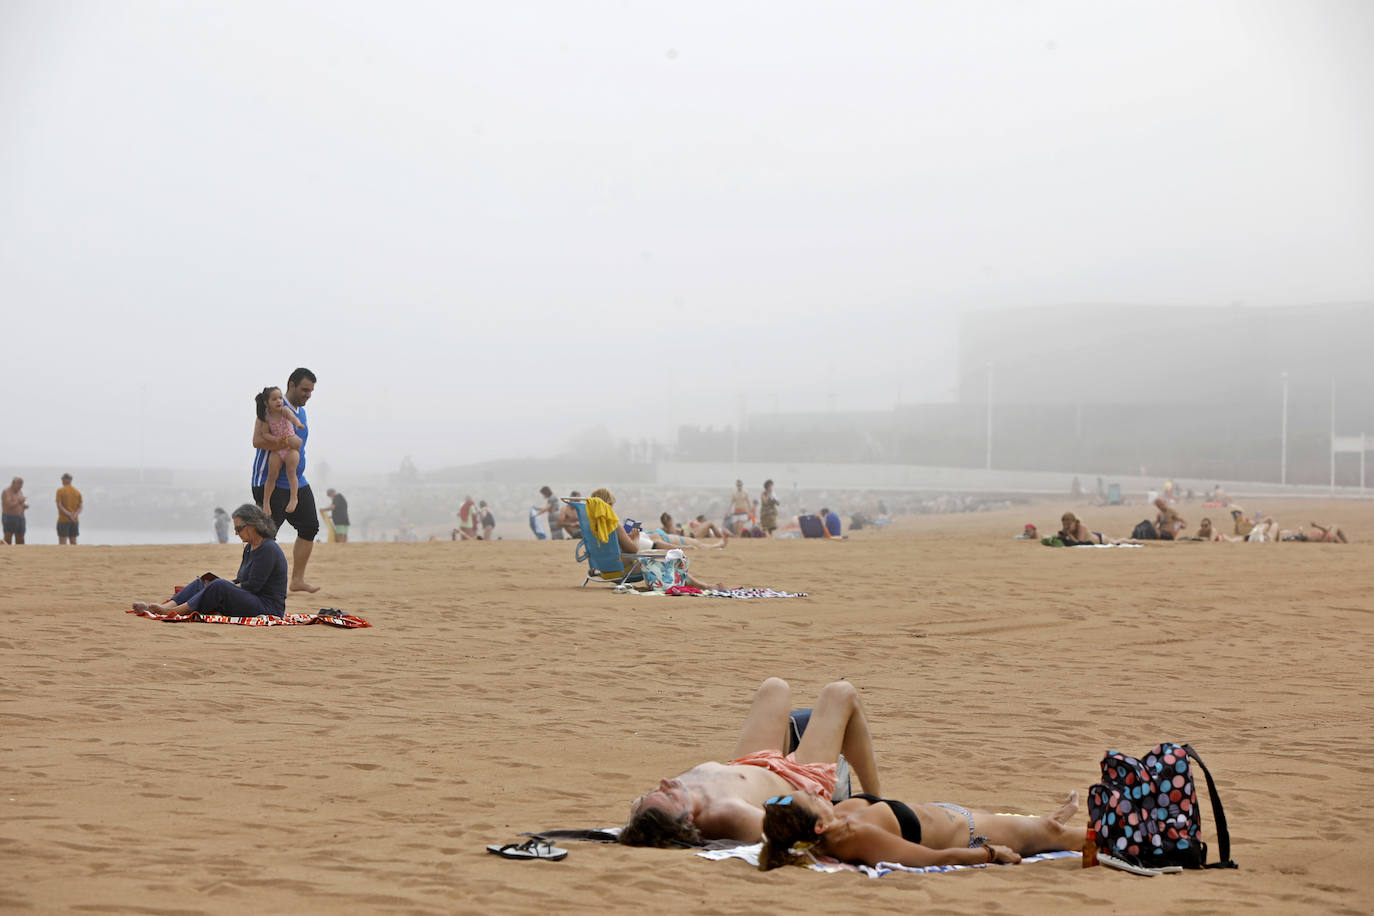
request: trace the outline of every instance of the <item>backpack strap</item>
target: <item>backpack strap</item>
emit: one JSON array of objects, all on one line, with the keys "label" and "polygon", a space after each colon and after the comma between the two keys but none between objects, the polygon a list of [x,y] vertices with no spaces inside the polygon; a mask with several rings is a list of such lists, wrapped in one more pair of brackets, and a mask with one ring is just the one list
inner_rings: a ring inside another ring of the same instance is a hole
[{"label": "backpack strap", "polygon": [[1190,757],[1197,762],[1205,776],[1216,826],[1219,846],[1219,862],[1204,865],[1205,868],[1238,868],[1237,864],[1230,858],[1230,843],[1229,832],[1225,815],[1213,778],[1203,760],[1189,744],[1183,744],[1183,748]]}]

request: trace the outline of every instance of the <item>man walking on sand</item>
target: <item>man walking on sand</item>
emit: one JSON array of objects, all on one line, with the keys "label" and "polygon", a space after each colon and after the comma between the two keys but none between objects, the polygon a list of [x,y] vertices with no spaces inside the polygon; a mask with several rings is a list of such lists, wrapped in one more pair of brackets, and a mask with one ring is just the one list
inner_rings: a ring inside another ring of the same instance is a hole
[{"label": "man walking on sand", "polygon": [[10,487],[0,492],[0,501],[3,511],[3,534],[4,544],[25,544],[26,524],[25,511],[29,507],[22,492],[23,478],[13,477]]},{"label": "man walking on sand", "polygon": [[[285,512],[291,491],[284,467],[274,484],[270,499],[271,517],[278,527],[288,521],[297,534],[293,547],[289,591],[317,592],[320,587],[307,583],[305,572],[320,525],[313,493],[305,477],[306,451],[309,429],[305,406],[315,389],[316,377],[311,370],[302,367],[294,370],[289,377],[285,393],[286,409],[292,410],[302,425],[294,433],[301,441],[300,458],[296,468],[297,484],[297,506],[292,512]],[[262,505],[267,485],[268,453],[284,447],[289,436],[275,436],[266,431],[266,426],[255,421],[252,441],[256,450],[251,479],[251,490],[255,504]]]},{"label": "man walking on sand", "polygon": [[61,478],[62,486],[56,490],[57,521],[56,525],[59,545],[76,545],[79,532],[79,516],[83,508],[81,492],[72,485],[72,474],[64,473]]}]

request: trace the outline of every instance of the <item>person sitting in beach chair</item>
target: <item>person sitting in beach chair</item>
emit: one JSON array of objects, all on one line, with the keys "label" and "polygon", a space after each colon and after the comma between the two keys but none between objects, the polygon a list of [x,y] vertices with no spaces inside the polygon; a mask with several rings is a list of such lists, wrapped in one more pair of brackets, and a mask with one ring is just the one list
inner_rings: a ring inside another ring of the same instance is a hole
[{"label": "person sitting in beach chair", "polygon": [[807,862],[806,853],[824,854],[848,863],[877,866],[881,861],[915,867],[1021,862],[1021,856],[1051,851],[1082,848],[1086,838],[1086,828],[1070,825],[1079,808],[1078,792],[1071,792],[1063,805],[1051,815],[1039,817],[992,813],[943,802],[910,804],[862,792],[836,804],[823,796],[802,790],[765,800],[763,825],[764,843],[759,858],[759,869],[768,870],[797,861]]},{"label": "person sitting in beach chair", "polygon": [[867,792],[881,793],[871,739],[859,693],[848,681],[831,682],[821,689],[806,728],[793,752],[787,753],[792,691],[786,681],[776,677],[765,680],[756,690],[730,761],[702,763],[675,777],[660,780],[657,786],[631,802],[631,817],[618,836],[625,845],[669,847],[698,846],[711,839],[732,839],[756,843],[762,836],[765,800],[803,790],[829,797],[835,793],[837,762],[842,753]]}]

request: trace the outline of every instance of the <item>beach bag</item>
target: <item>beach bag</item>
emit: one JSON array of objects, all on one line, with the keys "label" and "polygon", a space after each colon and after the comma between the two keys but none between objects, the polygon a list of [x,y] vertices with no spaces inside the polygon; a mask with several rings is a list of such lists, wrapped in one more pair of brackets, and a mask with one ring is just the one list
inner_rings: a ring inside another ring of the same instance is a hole
[{"label": "beach bag", "polygon": [[1131,537],[1138,540],[1150,540],[1157,539],[1157,533],[1153,523],[1149,520],[1144,520],[1137,524],[1133,530]]},{"label": "beach bag", "polygon": [[681,558],[646,558],[639,560],[645,586],[653,590],[665,590],[670,587],[687,585],[688,558]]},{"label": "beach bag", "polygon": [[[1088,790],[1089,827],[1100,855],[1123,861],[1129,865],[1149,869],[1179,866],[1190,868],[1237,868],[1230,858],[1230,838],[1224,811],[1211,774],[1191,746],[1166,743],[1157,746],[1139,760],[1110,749],[1101,762],[1102,780]],[[1208,847],[1201,839],[1201,813],[1196,795],[1190,758],[1198,764],[1205,776],[1217,832],[1219,861],[1207,864]]]}]

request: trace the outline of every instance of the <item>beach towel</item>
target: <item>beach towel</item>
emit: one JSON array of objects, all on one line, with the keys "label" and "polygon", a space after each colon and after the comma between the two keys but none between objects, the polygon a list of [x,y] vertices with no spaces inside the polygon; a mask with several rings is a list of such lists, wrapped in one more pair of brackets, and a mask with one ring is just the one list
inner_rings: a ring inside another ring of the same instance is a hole
[{"label": "beach towel", "polygon": [[367,621],[353,615],[339,613],[331,609],[322,609],[318,613],[288,614],[283,617],[263,616],[241,617],[199,612],[176,615],[160,614],[151,610],[139,611],[129,609],[126,613],[164,622],[195,622],[267,627],[274,626],[299,626],[322,624],[342,628],[369,628],[373,626]]},{"label": "beach towel", "polygon": [[702,589],[690,586],[675,586],[665,589],[641,591],[628,586],[621,586],[615,590],[622,593],[631,593],[643,596],[660,597],[694,597],[748,599],[777,598],[800,598],[809,597],[807,593],[790,593],[769,588]]},{"label": "beach towel", "polygon": [[[808,854],[812,860],[810,864],[802,866],[811,870],[826,872],[858,872],[874,879],[896,872],[915,873],[935,873],[978,868],[999,867],[1009,863],[981,863],[973,865],[948,865],[919,867],[902,865],[895,863],[880,863],[876,866],[846,864],[827,856]],[[763,843],[754,843],[735,846],[731,848],[699,851],[697,855],[712,860],[735,858],[741,859],[756,867]],[[1077,851],[1056,851],[1023,857],[1020,864],[1025,864],[1063,858],[1081,858],[1081,853]]]},{"label": "beach towel", "polygon": [[619,524],[619,520],[610,505],[598,497],[589,497],[584,504],[592,529],[592,533],[600,544],[607,543],[615,529]]}]

